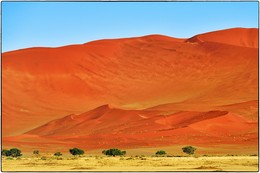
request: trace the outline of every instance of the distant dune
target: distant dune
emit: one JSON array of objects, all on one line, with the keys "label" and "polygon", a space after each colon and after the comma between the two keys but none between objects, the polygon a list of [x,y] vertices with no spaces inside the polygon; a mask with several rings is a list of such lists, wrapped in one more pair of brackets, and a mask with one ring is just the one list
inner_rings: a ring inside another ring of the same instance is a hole
[{"label": "distant dune", "polygon": [[244,47],[254,48],[258,48],[258,29],[254,28],[250,29],[238,28],[233,28],[235,29],[230,29],[226,30],[211,32],[197,35],[189,39],[186,40],[189,42],[211,42],[218,43],[227,44]]},{"label": "distant dune", "polygon": [[214,144],[257,145],[258,124],[258,29],[235,28],[200,34],[188,39],[181,39],[158,35],[151,35],[140,37],[116,39],[99,40],[80,45],[73,45],[55,48],[31,48],[2,53],[2,105],[3,145],[25,144],[29,146],[39,142],[47,144],[76,145],[81,146],[84,140],[84,147],[93,148],[102,148],[112,146],[126,146],[130,147],[149,146],[163,146],[190,143],[203,145]]}]

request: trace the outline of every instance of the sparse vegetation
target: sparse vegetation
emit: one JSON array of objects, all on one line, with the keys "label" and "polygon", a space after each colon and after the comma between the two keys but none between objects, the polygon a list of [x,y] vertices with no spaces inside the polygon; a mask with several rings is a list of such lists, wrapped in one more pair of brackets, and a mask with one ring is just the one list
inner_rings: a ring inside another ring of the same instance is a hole
[{"label": "sparse vegetation", "polygon": [[11,157],[7,157],[6,160],[13,160],[15,159]]},{"label": "sparse vegetation", "polygon": [[191,155],[195,153],[196,149],[195,147],[191,146],[185,146],[187,147],[183,147],[182,149],[184,153]]},{"label": "sparse vegetation", "polygon": [[53,156],[59,156],[57,157],[62,156],[62,153],[61,152],[57,152],[53,154],[55,155]]},{"label": "sparse vegetation", "polygon": [[2,156],[8,156],[6,157],[11,156],[11,154],[10,150],[3,149],[1,152]]},{"label": "sparse vegetation", "polygon": [[134,158],[132,157],[128,157],[130,158],[126,158],[126,160],[134,160]]},{"label": "sparse vegetation", "polygon": [[84,150],[77,148],[73,148],[69,150],[70,153],[75,156],[79,155],[83,155],[84,154]]},{"label": "sparse vegetation", "polygon": [[42,160],[47,160],[47,157],[46,156],[42,156],[41,159]]},{"label": "sparse vegetation", "polygon": [[35,155],[39,155],[39,150],[34,150],[33,153]]},{"label": "sparse vegetation", "polygon": [[22,151],[17,148],[13,148],[11,149],[10,150],[12,158],[13,157],[17,157],[22,156],[21,152]]},{"label": "sparse vegetation", "polygon": [[3,149],[1,153],[2,153],[3,156],[7,156],[8,158],[8,156],[17,157],[22,156],[21,152],[22,151],[16,148],[13,148],[9,150]]},{"label": "sparse vegetation", "polygon": [[103,150],[102,153],[106,155],[112,156],[116,156],[121,155],[121,156],[126,154],[126,151],[120,151],[122,150],[115,148],[114,148],[107,150]]},{"label": "sparse vegetation", "polygon": [[157,155],[166,155],[167,154],[164,150],[160,150],[155,153]]},{"label": "sparse vegetation", "polygon": [[225,156],[236,156],[233,154],[228,154]]},{"label": "sparse vegetation", "polygon": [[228,157],[224,155],[211,157],[201,157],[197,158],[191,157],[186,157],[185,160],[182,158],[170,158],[166,157],[160,158],[152,157],[145,155],[146,156],[137,155],[139,156],[134,155],[127,157],[106,157],[102,160],[98,155],[90,157],[82,158],[77,157],[73,157],[65,155],[63,157],[49,156],[49,152],[44,154],[41,152],[42,155],[46,155],[38,158],[35,157],[29,158],[27,156],[23,158],[19,157],[16,158],[12,157],[6,157],[2,159],[3,167],[3,171],[25,171],[36,170],[49,172],[50,171],[66,171],[70,170],[79,171],[102,171],[107,170],[132,171],[160,171],[164,170],[173,171],[179,171],[183,169],[183,171],[196,171],[200,170],[207,171],[218,171],[220,170],[227,171],[231,170],[236,171],[258,171],[258,158],[247,155],[245,156],[236,156]]}]

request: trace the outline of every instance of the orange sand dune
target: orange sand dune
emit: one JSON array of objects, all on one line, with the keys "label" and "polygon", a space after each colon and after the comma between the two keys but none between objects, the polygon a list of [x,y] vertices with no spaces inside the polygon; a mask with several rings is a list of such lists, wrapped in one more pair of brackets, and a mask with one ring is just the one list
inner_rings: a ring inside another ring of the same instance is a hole
[{"label": "orange sand dune", "polygon": [[[32,130],[22,135],[4,138],[4,143],[11,145],[15,145],[18,141],[19,144],[34,147],[41,145],[48,144],[48,146],[57,145],[68,147],[78,146],[90,149],[97,149],[111,147],[125,147],[129,148],[142,147],[151,147],[189,143],[203,146],[208,145],[225,144],[248,145],[257,144],[257,121],[252,121],[242,116],[226,111],[221,111],[217,110],[205,112],[189,111],[175,113],[167,115],[163,115],[161,111],[141,110],[123,110],[105,105],[79,115],[70,115],[60,119],[54,120],[46,124]],[[47,147],[42,149],[46,151]]]},{"label": "orange sand dune", "polygon": [[187,42],[196,42],[200,43],[205,42],[211,42],[227,44],[245,47],[258,48],[258,29],[255,28],[247,29],[246,30],[242,28],[233,28],[235,29],[224,30],[206,33],[197,35],[187,40]]},{"label": "orange sand dune", "polygon": [[168,114],[180,111],[204,111],[217,110],[233,112],[253,121],[257,121],[258,119],[258,100],[254,100],[250,101],[233,104],[227,105],[214,105],[210,104],[192,103],[181,102],[177,103],[172,103],[164,104],[145,109],[147,110],[152,111],[159,111],[165,113],[163,114]]},{"label": "orange sand dune", "polygon": [[[180,136],[187,133],[202,136],[198,142],[211,142],[217,139],[232,143],[231,137],[203,136],[204,132],[199,129],[199,123],[209,123],[213,125],[206,129],[205,134],[212,134],[217,127],[223,128],[223,136],[236,131],[235,123],[241,127],[241,136],[249,136],[252,143],[257,144],[255,139],[257,131],[256,126],[258,110],[258,52],[258,29],[236,28],[201,34],[188,39],[180,39],[159,35],[151,35],[140,37],[116,39],[99,40],[80,45],[73,45],[55,48],[31,48],[2,53],[2,115],[4,143],[14,138],[16,142],[24,138],[20,136],[18,140],[11,136],[19,135],[27,132],[26,139],[33,141],[34,137],[27,134],[33,134],[49,140],[56,135],[54,141],[74,141],[92,138],[107,138],[106,133],[113,132],[114,136],[134,146],[139,145],[147,146],[156,141],[160,141],[158,145],[164,144],[169,145],[173,137],[176,143],[193,138]],[[158,137],[163,134],[173,136],[162,140],[143,141],[136,138],[144,139],[148,136]],[[177,121],[170,116],[177,117],[182,112],[187,119],[191,118],[189,124],[185,119]],[[231,123],[230,131],[220,125],[226,119],[230,119]],[[138,133],[146,129],[152,131],[143,135]],[[95,109],[93,108],[106,104],[112,105],[116,108],[105,106]],[[172,124],[184,121],[185,127]],[[228,113],[219,116],[215,115],[216,111]],[[77,133],[85,133],[85,136],[72,136]],[[207,115],[209,119],[201,119],[201,115]],[[67,132],[70,136],[64,137]],[[174,129],[176,125],[181,128]],[[127,134],[132,137],[123,136]],[[164,116],[169,116],[166,120]],[[147,127],[142,124],[147,123]],[[118,125],[119,122],[124,124]]]}]

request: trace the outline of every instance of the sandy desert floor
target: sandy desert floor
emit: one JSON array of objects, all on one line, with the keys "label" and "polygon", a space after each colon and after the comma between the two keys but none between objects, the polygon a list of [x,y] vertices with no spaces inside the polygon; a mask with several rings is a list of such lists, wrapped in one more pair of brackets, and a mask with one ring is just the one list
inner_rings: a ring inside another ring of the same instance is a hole
[{"label": "sandy desert floor", "polygon": [[136,156],[115,157],[99,156],[87,156],[81,157],[63,156],[61,161],[54,157],[46,157],[46,160],[44,160],[40,157],[23,157],[18,159],[2,158],[2,171],[258,171],[258,156],[216,156],[186,157],[158,157]]}]

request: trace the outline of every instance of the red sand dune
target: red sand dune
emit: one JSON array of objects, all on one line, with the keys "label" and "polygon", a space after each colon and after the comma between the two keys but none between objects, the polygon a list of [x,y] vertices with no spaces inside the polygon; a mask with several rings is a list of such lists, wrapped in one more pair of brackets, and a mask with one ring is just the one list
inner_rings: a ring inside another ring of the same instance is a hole
[{"label": "red sand dune", "polygon": [[[31,48],[2,53],[2,103],[3,145],[24,143],[30,145],[39,140],[43,143],[49,144],[80,145],[80,141],[85,141],[85,145],[91,148],[104,147],[115,145],[132,147],[141,146],[147,146],[168,145],[187,142],[205,144],[215,143],[244,144],[252,144],[257,145],[258,99],[258,29],[235,28],[231,29],[201,34],[188,39],[179,39],[158,35],[152,35],[141,37],[95,41],[80,45],[74,45],[55,48]],[[113,108],[105,104],[113,105]]]},{"label": "red sand dune", "polygon": [[254,48],[258,48],[258,29],[254,28],[249,29],[237,28],[233,28],[235,29],[224,30],[217,32],[212,32],[204,34],[200,34],[195,36],[191,38],[186,40],[188,42],[200,42],[198,43],[207,42],[212,42],[217,43],[228,44],[238,46]]},{"label": "red sand dune", "polygon": [[114,147],[134,148],[137,147],[154,147],[162,145],[165,146],[170,145],[181,144],[185,145],[186,143],[205,146],[206,145],[226,144],[245,145],[257,144],[257,122],[248,119],[242,116],[226,111],[221,111],[217,110],[205,112],[191,111],[184,111],[171,114],[165,115],[163,111],[149,110],[124,110],[116,108],[112,108],[106,104],[95,109],[79,115],[71,115],[55,120],[29,131],[24,134],[12,137],[4,137],[4,143],[15,145],[19,140],[19,144],[23,146],[37,146],[45,144],[49,146],[56,145],[71,147],[75,146],[82,147],[89,149],[96,149]]}]

